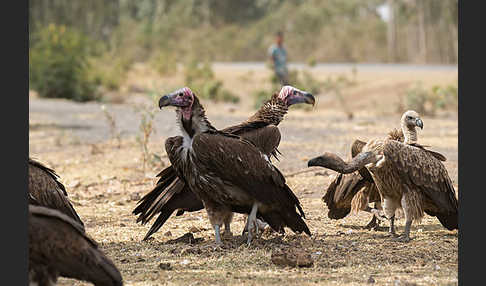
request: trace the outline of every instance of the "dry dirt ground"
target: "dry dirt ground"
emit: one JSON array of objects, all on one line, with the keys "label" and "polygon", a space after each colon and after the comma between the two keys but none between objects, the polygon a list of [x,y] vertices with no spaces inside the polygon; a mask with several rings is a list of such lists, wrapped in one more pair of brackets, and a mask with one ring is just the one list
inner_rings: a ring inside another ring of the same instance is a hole
[{"label": "dry dirt ground", "polygon": [[[391,242],[384,225],[381,230],[372,231],[361,229],[371,219],[368,213],[351,214],[341,220],[332,220],[327,217],[327,209],[321,198],[336,172],[315,167],[307,169],[307,160],[326,151],[333,151],[344,157],[349,157],[349,146],[355,138],[364,140],[383,135],[390,129],[398,126],[400,116],[396,107],[405,89],[418,80],[426,85],[457,83],[457,70],[422,71],[358,71],[358,85],[345,92],[346,101],[355,116],[350,121],[341,109],[338,101],[331,95],[319,94],[316,106],[310,111],[292,108],[281,125],[282,140],[279,148],[283,155],[276,165],[286,177],[289,185],[301,201],[312,236],[294,234],[289,229],[284,237],[270,232],[257,239],[248,247],[240,234],[244,224],[244,215],[236,214],[232,226],[234,238],[224,240],[224,247],[218,250],[212,247],[214,235],[204,211],[174,216],[147,242],[141,241],[150,226],[137,224],[131,213],[140,197],[152,189],[156,181],[155,174],[168,164],[163,145],[167,137],[177,134],[174,110],[156,110],[153,122],[156,133],[151,135],[148,145],[149,152],[160,156],[160,160],[152,159],[143,171],[142,148],[136,137],[141,135],[139,128],[143,112],[136,112],[133,106],[149,102],[146,96],[136,95],[134,87],[170,89],[183,85],[181,76],[159,78],[143,66],[136,66],[124,88],[119,94],[112,94],[109,102],[79,104],[61,100],[38,99],[34,93],[30,95],[29,155],[40,160],[56,170],[65,184],[71,200],[86,226],[87,233],[99,243],[101,248],[114,262],[121,272],[126,285],[365,285],[458,285],[458,232],[445,230],[437,219],[427,216],[419,223],[412,226],[410,243]],[[250,92],[256,88],[265,85],[268,71],[252,71],[220,67],[215,70],[216,76],[224,80],[225,87],[231,87],[243,99],[239,105],[217,104],[204,101],[208,117],[218,129],[243,120],[253,113]],[[458,120],[456,111],[446,111],[433,117],[423,116],[424,130],[419,130],[420,142],[443,154],[448,158],[445,165],[458,192]],[[271,259],[272,253],[285,247],[310,254],[314,261],[312,267],[296,268],[273,265]],[[112,137],[109,122],[101,108],[102,103],[112,115],[116,124],[114,130],[120,134],[120,142]],[[169,243],[189,232],[193,233],[197,243]],[[58,285],[89,285],[91,284],[60,277]],[[312,70],[316,78],[323,79],[328,75],[340,72],[323,70]],[[399,233],[403,230],[404,220],[400,219],[397,224]]]}]

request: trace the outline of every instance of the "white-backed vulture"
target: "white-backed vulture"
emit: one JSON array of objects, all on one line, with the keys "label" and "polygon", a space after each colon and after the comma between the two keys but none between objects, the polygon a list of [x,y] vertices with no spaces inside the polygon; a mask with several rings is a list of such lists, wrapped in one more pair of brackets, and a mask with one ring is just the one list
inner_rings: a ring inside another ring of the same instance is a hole
[{"label": "white-backed vulture", "polygon": [[[281,136],[280,132],[277,126],[282,121],[290,106],[296,104],[304,103],[314,105],[315,99],[311,94],[291,86],[283,86],[279,93],[274,93],[270,99],[263,104],[257,112],[244,122],[221,130],[226,133],[229,133],[240,136],[251,142],[260,149],[260,151],[270,158],[273,157],[277,158],[278,152],[277,148],[280,142]],[[132,214],[139,215],[136,221],[145,224],[152,219],[155,215],[159,214],[157,218],[145,236],[144,240],[148,239],[151,235],[160,229],[175,210],[178,217],[186,211],[192,212],[204,209],[203,203],[190,189],[185,183],[183,179],[179,179],[172,165],[170,165],[158,174],[159,179],[154,189],[141,198]],[[225,234],[231,234],[230,228],[231,216],[227,216],[228,219],[225,223]]]},{"label": "white-backed vulture", "polygon": [[417,136],[416,127],[423,128],[423,123],[417,112],[409,110],[402,115],[401,122],[401,128],[404,135],[404,143],[386,138],[373,139],[366,143],[361,152],[347,163],[335,154],[328,152],[321,156],[312,159],[308,162],[308,166],[320,166],[334,170],[340,173],[350,173],[365,168],[369,171],[376,185],[381,198],[384,214],[390,221],[390,233],[395,236],[394,216],[396,208],[402,208],[406,220],[404,232],[396,240],[406,242],[410,240],[410,227],[413,221],[420,220],[425,213],[437,217],[443,226],[449,230],[458,229],[458,203],[452,182],[442,161],[446,159],[439,153],[426,149],[421,145],[417,143]]},{"label": "white-backed vulture", "polygon": [[113,263],[98,247],[96,242],[87,235],[81,225],[69,217],[57,210],[39,206],[29,205],[28,229],[29,253],[29,277],[30,285],[38,285],[40,286],[55,285],[59,276],[69,278],[91,282],[95,285],[100,286],[116,286],[123,285],[121,274]]},{"label": "white-backed vulture", "polygon": [[47,167],[43,164],[29,157],[28,163],[29,169],[29,204],[37,205],[46,207],[56,209],[70,217],[80,224],[84,230],[84,224],[76,212],[69,199],[64,185],[59,181],[59,177],[54,170]]},{"label": "white-backed vulture", "polygon": [[159,107],[176,106],[177,121],[183,136],[168,137],[165,144],[167,154],[172,165],[180,178],[184,178],[185,182],[202,202],[207,212],[209,219],[215,230],[215,242],[221,245],[220,228],[228,219],[232,212],[248,214],[248,244],[252,239],[257,217],[268,223],[275,231],[284,232],[284,226],[290,227],[296,233],[304,232],[310,236],[310,231],[302,218],[305,216],[298,199],[287,185],[282,174],[254,144],[240,136],[220,131],[213,127],[206,117],[205,112],[197,97],[189,88],[185,87],[162,97],[159,101]]},{"label": "white-backed vulture", "polygon": [[[329,185],[324,196],[322,198],[323,202],[328,206],[328,217],[332,219],[341,219],[345,217],[351,212],[365,211],[373,214],[371,221],[363,228],[370,229],[378,227],[380,222],[375,214],[381,209],[381,199],[370,173],[364,168],[349,174],[338,174]],[[359,154],[366,142],[356,139],[351,146],[351,154],[352,158]],[[388,133],[388,138],[403,142],[404,138],[401,130],[394,129]],[[369,207],[369,203],[374,203],[374,208]]]}]

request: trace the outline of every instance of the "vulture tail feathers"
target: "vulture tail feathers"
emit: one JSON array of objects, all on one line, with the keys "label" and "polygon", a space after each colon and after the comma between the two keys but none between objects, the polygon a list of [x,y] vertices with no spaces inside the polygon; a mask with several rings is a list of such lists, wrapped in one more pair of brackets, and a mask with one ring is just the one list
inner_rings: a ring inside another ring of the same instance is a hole
[{"label": "vulture tail feathers", "polygon": [[174,209],[164,208],[159,215],[156,220],[151,227],[143,239],[143,241],[146,241],[150,236],[156,232],[164,225],[167,220],[172,214],[174,211]]},{"label": "vulture tail feathers", "polygon": [[165,199],[165,201],[169,200],[174,193],[169,191],[172,189],[167,189],[172,183],[178,179],[175,170],[170,166],[162,171],[158,176],[160,175],[161,177],[157,183],[153,190],[148,193],[143,197],[140,200],[137,207],[131,212],[136,215],[140,214],[141,215],[137,218],[137,222],[142,221],[142,225],[143,224],[147,223],[153,215],[154,207],[159,204],[161,200]]}]

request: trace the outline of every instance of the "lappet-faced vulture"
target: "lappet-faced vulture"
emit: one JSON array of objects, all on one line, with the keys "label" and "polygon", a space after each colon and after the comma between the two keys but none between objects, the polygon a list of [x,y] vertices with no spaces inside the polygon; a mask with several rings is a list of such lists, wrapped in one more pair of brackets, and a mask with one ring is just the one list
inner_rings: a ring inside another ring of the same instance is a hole
[{"label": "lappet-faced vulture", "polygon": [[98,247],[97,243],[87,235],[79,223],[57,210],[39,206],[29,205],[28,229],[29,251],[29,277],[30,285],[37,285],[42,286],[55,285],[59,276],[69,278],[91,282],[95,285],[100,286],[114,286],[123,285],[121,273],[113,263]]},{"label": "lappet-faced vulture", "polygon": [[[311,94],[291,86],[283,86],[279,93],[274,93],[270,99],[263,104],[257,112],[244,122],[221,130],[226,133],[229,133],[243,137],[254,144],[264,154],[269,158],[273,157],[277,158],[278,152],[277,148],[280,142],[281,136],[280,132],[277,126],[282,121],[290,106],[296,104],[304,103],[313,105],[316,101]],[[178,217],[186,211],[192,212],[204,209],[203,203],[190,189],[182,179],[178,177],[172,164],[157,175],[160,178],[153,190],[148,193],[138,202],[138,206],[133,210],[133,214],[138,215],[137,222],[145,224],[152,219],[155,215],[159,214],[157,218],[145,236],[144,240],[148,239],[151,235],[160,229],[175,210]],[[228,214],[225,224],[225,234],[231,234],[230,225],[232,215]]]},{"label": "lappet-faced vulture", "polygon": [[84,230],[84,225],[71,203],[68,197],[65,186],[59,181],[59,177],[53,169],[47,167],[43,164],[31,158],[30,157],[28,162],[29,170],[29,204],[37,205],[59,210],[61,212],[75,220]]},{"label": "lappet-faced vulture", "polygon": [[167,106],[175,106],[178,121],[183,136],[170,137],[166,140],[165,147],[170,161],[179,177],[183,179],[188,186],[203,203],[215,232],[215,242],[221,245],[220,228],[228,219],[228,215],[232,212],[248,214],[248,244],[254,235],[253,230],[257,229],[256,222],[257,217],[268,223],[275,231],[283,232],[286,226],[298,233],[304,232],[310,236],[310,232],[303,219],[304,213],[298,199],[286,183],[285,179],[278,169],[271,163],[263,152],[251,142],[240,136],[220,131],[213,127],[206,117],[205,111],[198,98],[189,88],[185,87],[162,97],[159,101],[160,108]]},{"label": "lappet-faced vulture", "polygon": [[404,142],[382,138],[371,140],[364,146],[361,152],[347,163],[335,154],[328,152],[321,156],[312,159],[308,162],[308,166],[320,166],[334,170],[340,173],[350,173],[365,168],[369,171],[376,185],[381,198],[384,214],[390,221],[390,232],[395,236],[394,221],[395,209],[402,207],[406,221],[404,232],[396,240],[406,242],[410,240],[409,234],[412,221],[421,219],[425,213],[437,217],[443,226],[449,230],[458,229],[458,203],[452,182],[445,167],[442,162],[445,158],[439,153],[426,149],[421,145],[417,143],[417,136],[416,127],[423,128],[423,123],[417,112],[409,110],[402,115],[401,126],[404,136]]}]

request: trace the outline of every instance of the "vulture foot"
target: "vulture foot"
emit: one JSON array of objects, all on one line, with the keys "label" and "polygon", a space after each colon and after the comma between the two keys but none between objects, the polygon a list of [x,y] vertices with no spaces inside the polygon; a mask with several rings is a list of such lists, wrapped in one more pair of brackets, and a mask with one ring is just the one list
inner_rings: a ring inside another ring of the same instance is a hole
[{"label": "vulture foot", "polygon": [[223,232],[223,237],[226,238],[231,238],[233,237],[233,233],[229,230],[224,229],[226,230]]},{"label": "vulture foot", "polygon": [[375,215],[374,214],[370,222],[365,226],[362,228],[369,230],[373,230],[377,231],[379,227],[380,219],[379,221]]},{"label": "vulture foot", "polygon": [[248,229],[248,236],[247,243],[249,247],[254,236],[258,235],[258,224],[256,216],[258,208],[258,204],[254,203],[251,211],[248,217],[247,223]]},{"label": "vulture foot", "polygon": [[400,242],[405,242],[405,243],[410,241],[411,240],[409,236],[405,234],[403,234],[401,235],[396,237],[392,239],[393,241]]}]

